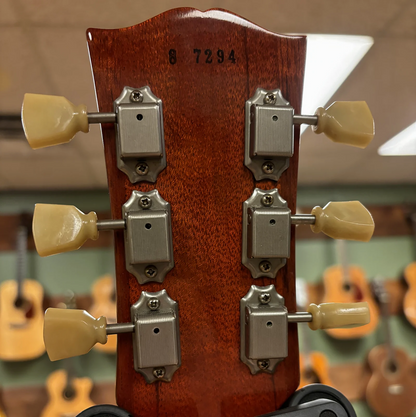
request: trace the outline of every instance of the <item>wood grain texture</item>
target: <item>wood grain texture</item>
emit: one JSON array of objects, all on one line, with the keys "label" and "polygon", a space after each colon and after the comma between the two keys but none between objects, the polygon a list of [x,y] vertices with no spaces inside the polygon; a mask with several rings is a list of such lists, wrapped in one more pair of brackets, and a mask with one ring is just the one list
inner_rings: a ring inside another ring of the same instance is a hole
[{"label": "wood grain texture", "polygon": [[[118,322],[130,322],[130,305],[137,301],[142,290],[157,291],[165,288],[171,298],[178,301],[182,356],[182,365],[170,383],[146,384],[142,376],[134,371],[131,335],[120,335],[118,339],[117,400],[119,405],[137,416],[254,416],[275,410],[296,390],[299,380],[297,325],[289,325],[289,356],[279,365],[275,374],[250,375],[248,367],[239,360],[240,333],[239,302],[253,284],[260,285],[276,284],[276,289],[285,299],[289,312],[295,311],[295,240],[292,228],[291,257],[275,280],[265,279],[253,280],[241,261],[242,204],[252,193],[256,186],[266,189],[276,187],[274,182],[255,183],[252,174],[244,165],[244,104],[258,87],[269,89],[280,88],[285,98],[300,112],[306,41],[304,37],[280,36],[266,31],[234,15],[218,10],[203,12],[185,8],[167,12],[136,26],[115,30],[88,29],[87,35],[99,110],[109,112],[124,86],[139,87],[148,85],[163,102],[167,167],[159,176],[156,184],[130,184],[126,175],[117,169],[114,125],[103,125],[102,129],[113,218],[121,218],[121,207],[135,189],[145,191],[157,188],[163,198],[171,203],[175,266],[162,284],[139,285],[135,278],[125,270],[123,233],[115,232],[115,246],[118,304]],[[299,128],[295,127],[295,153],[289,169],[282,175],[278,188],[291,209],[295,212],[296,202]],[[230,51],[234,49],[236,63],[195,64],[194,48]],[[174,66],[168,62],[169,49],[176,49],[178,60]]]}]

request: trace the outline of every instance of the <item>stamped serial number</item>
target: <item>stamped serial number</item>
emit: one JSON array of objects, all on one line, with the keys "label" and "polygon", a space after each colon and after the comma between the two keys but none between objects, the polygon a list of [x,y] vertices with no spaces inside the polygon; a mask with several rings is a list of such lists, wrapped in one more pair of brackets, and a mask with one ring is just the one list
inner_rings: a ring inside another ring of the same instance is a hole
[{"label": "stamped serial number", "polygon": [[[204,50],[195,48],[193,52],[195,59],[196,64],[204,63],[209,64],[215,63],[222,64],[226,62],[234,64],[236,63],[235,53],[233,49],[229,52],[225,52],[224,50],[220,49],[215,50],[207,49]],[[171,65],[175,65],[177,63],[178,57],[177,51],[174,49],[170,49],[168,58]]]}]

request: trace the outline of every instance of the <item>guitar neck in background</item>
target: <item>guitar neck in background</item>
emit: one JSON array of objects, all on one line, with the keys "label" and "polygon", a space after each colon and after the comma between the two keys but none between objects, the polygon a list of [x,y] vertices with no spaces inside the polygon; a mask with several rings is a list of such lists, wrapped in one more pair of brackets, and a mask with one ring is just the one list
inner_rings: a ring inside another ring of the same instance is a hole
[{"label": "guitar neck in background", "polygon": [[395,359],[395,353],[391,331],[390,314],[389,305],[390,307],[390,297],[381,278],[378,277],[373,280],[372,284],[375,295],[380,307],[381,316],[383,328],[383,333],[385,344],[387,348],[388,354],[388,360],[390,365],[394,367]]},{"label": "guitar neck in background", "polygon": [[341,267],[342,273],[343,284],[346,285],[350,285],[351,283],[349,268],[349,261],[347,244],[346,240],[340,239],[335,241],[337,252],[337,256]]}]

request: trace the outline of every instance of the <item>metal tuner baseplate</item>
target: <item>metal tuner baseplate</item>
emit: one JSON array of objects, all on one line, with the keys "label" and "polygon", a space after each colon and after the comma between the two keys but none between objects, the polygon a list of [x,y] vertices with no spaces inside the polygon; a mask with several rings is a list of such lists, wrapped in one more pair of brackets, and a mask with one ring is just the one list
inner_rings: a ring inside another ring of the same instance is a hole
[{"label": "metal tuner baseplate", "polygon": [[156,183],[157,176],[166,166],[166,159],[164,138],[163,119],[162,101],[152,93],[150,87],[146,86],[141,88],[124,87],[122,93],[114,102],[114,112],[116,116],[117,167],[129,177],[130,182],[134,183],[142,181]]},{"label": "metal tuner baseplate", "polygon": [[157,190],[153,190],[148,192],[133,191],[131,197],[122,207],[122,213],[125,224],[125,247],[126,269],[135,276],[140,284],[148,282],[163,282],[166,275],[174,266],[170,204],[163,199]]},{"label": "metal tuner baseplate", "polygon": [[240,301],[240,324],[241,338],[240,355],[241,361],[248,366],[252,374],[256,374],[260,372],[274,373],[278,363],[285,359],[288,355],[288,323],[313,322],[313,314],[306,312],[299,312],[289,313],[286,307],[284,298],[276,292],[274,285],[265,286],[263,287],[252,285],[249,291]]},{"label": "metal tuner baseplate", "polygon": [[293,155],[294,151],[293,124],[294,110],[288,101],[284,99],[279,89],[268,91],[258,87],[253,97],[247,100],[245,106],[245,164],[252,172],[256,180],[269,179],[277,181],[281,175],[289,167],[289,160]]},{"label": "metal tuner baseplate", "polygon": [[249,367],[252,374],[256,374],[262,372],[273,373],[278,363],[288,356],[287,321],[287,310],[284,304],[284,298],[277,293],[273,285],[262,287],[252,285],[249,291],[240,301],[240,330],[241,334],[240,353],[240,360]]},{"label": "metal tuner baseplate", "polygon": [[131,306],[131,320],[134,325],[133,340],[134,362],[134,367],[136,371],[142,374],[148,383],[152,383],[156,381],[163,381],[167,382],[171,380],[175,371],[181,366],[180,334],[179,329],[178,308],[178,304],[168,296],[166,289],[158,292],[152,293],[143,291],[139,299],[135,304]]},{"label": "metal tuner baseplate", "polygon": [[286,259],[290,257],[290,242],[291,212],[286,203],[279,194],[277,189],[267,190],[267,191],[256,188],[250,198],[243,203],[242,262],[250,271],[253,278],[259,278],[264,277],[275,278],[278,270],[286,264]]}]

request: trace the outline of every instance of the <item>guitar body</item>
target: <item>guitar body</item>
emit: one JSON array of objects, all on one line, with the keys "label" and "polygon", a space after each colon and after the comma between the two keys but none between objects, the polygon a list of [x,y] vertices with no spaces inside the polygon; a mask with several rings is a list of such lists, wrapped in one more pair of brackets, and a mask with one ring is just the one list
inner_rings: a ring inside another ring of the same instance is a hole
[{"label": "guitar body", "polygon": [[416,261],[407,266],[404,272],[404,277],[409,287],[404,297],[403,304],[403,309],[406,317],[409,322],[416,328]]},{"label": "guitar body", "polygon": [[332,302],[347,303],[364,301],[368,303],[371,320],[369,324],[359,327],[351,328],[331,329],[325,330],[330,336],[339,339],[353,339],[363,337],[373,332],[377,326],[379,321],[379,311],[366,278],[364,271],[360,268],[356,266],[352,266],[348,267],[349,273],[349,286],[345,287],[344,283],[343,270],[340,266],[332,266],[325,271],[323,280],[324,284],[325,293],[323,301],[325,303]]},{"label": "guitar body", "polygon": [[[169,11],[138,25],[118,30],[88,29],[87,36],[99,111],[109,112],[124,86],[138,87],[149,86],[154,94],[163,101],[163,110],[167,168],[160,173],[155,184],[143,183],[132,184],[124,173],[117,169],[114,124],[102,124],[102,130],[113,219],[122,218],[122,206],[134,190],[149,191],[155,188],[171,206],[175,266],[167,275],[163,284],[153,283],[142,285],[126,270],[123,231],[115,231],[115,248],[118,322],[130,322],[130,306],[138,300],[142,290],[153,292],[164,289],[179,306],[179,321],[182,364],[169,383],[157,382],[149,385],[133,367],[132,335],[118,335],[117,384],[116,393],[118,405],[136,416],[255,416],[276,410],[297,388],[299,379],[297,324],[288,324],[288,357],[279,364],[274,374],[263,373],[253,376],[247,366],[240,361],[240,300],[249,290],[251,285],[275,285],[277,292],[283,296],[289,312],[296,312],[295,281],[295,227],[292,226],[291,257],[275,279],[262,278],[255,280],[241,262],[242,246],[242,203],[251,196],[256,186],[265,189],[277,188],[294,213],[296,204],[299,128],[294,127],[295,145],[289,168],[277,183],[270,181],[256,182],[252,174],[244,165],[245,102],[260,87],[267,90],[279,88],[298,114],[300,110],[306,46],[306,37],[276,35],[234,15],[221,10],[199,11],[188,7]],[[197,64],[194,49],[203,50]],[[219,49],[226,52],[222,63],[217,53]],[[175,49],[175,61],[168,53]]]},{"label": "guitar body", "polygon": [[46,386],[49,396],[49,402],[42,412],[40,417],[75,417],[82,411],[89,407],[96,405],[90,400],[90,395],[93,385],[92,380],[88,378],[77,378],[73,379],[72,384],[75,394],[72,398],[68,399],[65,398],[64,394],[67,383],[67,374],[65,370],[58,370],[52,373],[51,373],[46,382]]},{"label": "guitar body", "polygon": [[304,354],[301,354],[299,359],[300,363],[300,378],[299,389],[307,385],[314,383],[320,383],[325,385],[332,386],[331,380],[329,376],[329,366],[328,361],[326,357],[323,353],[319,352],[309,352],[307,359]]},{"label": "guitar body", "polygon": [[366,389],[366,400],[370,407],[379,415],[383,417],[410,417],[416,407],[416,378],[414,374],[413,362],[403,350],[394,347],[397,368],[395,373],[388,369],[388,355],[386,345],[378,345],[369,352],[368,359],[372,374]]},{"label": "guitar body", "polygon": [[[98,279],[94,284],[92,288],[93,305],[90,308],[89,313],[95,317],[105,316],[107,319],[107,324],[116,323],[116,304],[114,300],[114,279],[110,276],[105,276]],[[109,335],[106,344],[96,344],[95,348],[100,351],[107,353],[116,353],[117,343],[117,335]]]},{"label": "guitar body", "polygon": [[43,288],[37,281],[31,280],[24,280],[22,284],[22,294],[24,299],[28,301],[29,309],[15,307],[15,303],[17,292],[17,282],[14,280],[4,281],[0,286],[0,359],[10,361],[16,361],[29,360],[40,356],[45,352],[45,348],[43,340]]}]

